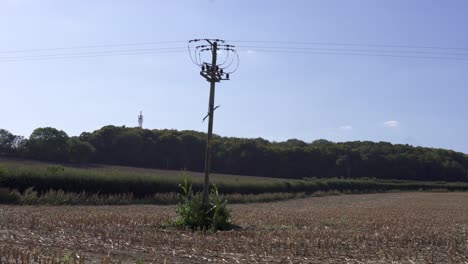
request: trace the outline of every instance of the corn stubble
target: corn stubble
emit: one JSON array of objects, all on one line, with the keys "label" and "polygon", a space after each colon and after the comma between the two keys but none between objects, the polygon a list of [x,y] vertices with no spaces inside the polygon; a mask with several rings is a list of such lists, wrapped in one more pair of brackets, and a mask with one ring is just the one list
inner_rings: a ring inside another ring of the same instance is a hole
[{"label": "corn stubble", "polygon": [[175,216],[175,208],[171,206],[37,206],[0,206],[0,263],[205,263],[209,261],[216,263],[468,263],[468,193],[388,193],[386,194],[346,195],[308,198],[272,203],[236,205],[231,206],[233,224],[238,225],[238,229],[213,233],[205,233],[177,230],[166,225],[167,221]]}]

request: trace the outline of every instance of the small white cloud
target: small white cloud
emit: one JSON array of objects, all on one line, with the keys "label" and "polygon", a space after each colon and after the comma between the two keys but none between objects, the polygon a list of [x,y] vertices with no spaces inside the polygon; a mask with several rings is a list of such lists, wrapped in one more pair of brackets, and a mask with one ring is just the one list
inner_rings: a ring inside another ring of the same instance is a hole
[{"label": "small white cloud", "polygon": [[342,130],[348,131],[353,129],[353,127],[349,125],[343,125],[345,126],[340,126],[339,129]]},{"label": "small white cloud", "polygon": [[251,50],[247,50],[247,53],[250,54],[255,53],[255,51]]},{"label": "small white cloud", "polygon": [[384,122],[384,126],[390,128],[394,128],[399,126],[399,121],[394,120],[391,120]]}]

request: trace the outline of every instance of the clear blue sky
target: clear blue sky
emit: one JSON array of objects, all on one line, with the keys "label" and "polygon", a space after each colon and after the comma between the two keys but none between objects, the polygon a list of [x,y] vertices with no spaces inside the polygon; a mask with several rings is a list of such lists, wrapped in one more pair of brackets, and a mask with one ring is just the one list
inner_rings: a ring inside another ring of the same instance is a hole
[{"label": "clear blue sky", "polygon": [[[448,148],[468,153],[468,103],[468,61],[307,54],[240,52],[240,69],[227,81],[217,86],[216,103],[222,106],[215,114],[215,133],[226,136],[261,137],[276,141],[294,138],[310,141],[322,138],[334,141],[369,140]],[[231,1],[218,0],[178,1],[96,1],[2,0],[0,4],[0,51],[91,45],[183,40],[200,37],[209,37],[236,40],[254,40],[319,42],[455,47],[468,48],[468,1],[393,0],[339,1],[255,1],[251,0]],[[209,86],[200,76],[186,53],[168,53],[51,60],[0,61],[0,127],[28,137],[34,128],[48,126],[59,128],[71,135],[78,135],[83,131],[92,131],[108,124],[136,126],[138,112],[143,109],[146,128],[169,128],[205,131],[207,124],[200,121],[206,114]],[[18,56],[22,54],[0,53],[0,57]]]}]

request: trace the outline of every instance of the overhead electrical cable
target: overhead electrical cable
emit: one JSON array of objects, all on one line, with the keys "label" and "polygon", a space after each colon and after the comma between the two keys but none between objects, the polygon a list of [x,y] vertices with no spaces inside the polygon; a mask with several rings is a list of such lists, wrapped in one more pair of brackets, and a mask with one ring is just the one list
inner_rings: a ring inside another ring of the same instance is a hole
[{"label": "overhead electrical cable", "polygon": [[311,45],[334,46],[353,46],[360,47],[358,46],[365,47],[380,47],[399,48],[422,49],[428,49],[449,50],[468,50],[468,48],[454,47],[429,46],[422,46],[400,45],[376,44],[368,44],[346,43],[320,42],[305,42],[283,41],[278,41],[256,40],[228,40],[231,42],[236,43],[261,43],[280,44],[303,45]]},{"label": "overhead electrical cable", "polygon": [[441,55],[464,56],[468,56],[468,53],[461,53],[439,52],[421,51],[399,50],[386,50],[364,49],[354,49],[332,48],[327,48],[305,47],[301,47],[279,46],[257,46],[243,45],[239,45],[235,47],[242,48],[265,49],[269,49],[292,50],[314,50],[337,51],[342,51],[363,52],[367,52],[390,53],[396,53],[419,54]]},{"label": "overhead electrical cable", "polygon": [[162,44],[167,44],[186,43],[186,41],[158,41],[156,42],[146,42],[134,43],[114,44],[92,45],[84,45],[80,46],[64,47],[46,48],[34,49],[12,50],[4,51],[0,51],[0,54],[7,53],[14,53],[35,52],[50,51],[63,50],[84,49],[91,49],[109,47],[113,47],[134,46],[155,45]]},{"label": "overhead electrical cable", "polygon": [[52,56],[37,57],[31,58],[16,59],[0,60],[0,62],[5,62],[26,61],[48,60],[61,59],[86,58],[102,57],[117,56],[136,55],[151,54],[172,53],[184,53],[187,51],[183,50],[168,50],[166,51],[158,51],[136,52],[125,52],[121,53],[101,54],[80,55],[70,56],[60,56],[56,57]]},{"label": "overhead electrical cable", "polygon": [[292,53],[301,54],[309,54],[332,55],[343,55],[360,56],[383,57],[407,58],[422,59],[430,59],[451,60],[455,60],[468,61],[468,56],[467,58],[459,57],[442,57],[420,56],[397,55],[389,54],[376,54],[360,53],[338,52],[318,52],[306,51],[284,50],[259,49],[247,49],[242,51],[248,51],[270,53],[287,53],[294,54]]},{"label": "overhead electrical cable", "polygon": [[[468,48],[454,47],[397,45],[319,42],[275,41],[261,40],[229,40],[234,43],[241,43],[235,47],[240,51],[249,51],[267,53],[304,54],[331,55],[338,55],[403,58],[422,59],[455,60],[463,61],[468,60],[468,53],[455,52],[456,50],[461,51],[468,51]],[[166,53],[189,52],[192,62],[199,66],[209,62],[204,61],[202,54],[209,49],[204,45],[197,45],[195,40],[185,47],[178,45],[187,41],[154,41],[152,42],[120,43],[114,43],[98,45],[85,45],[66,47],[46,48],[0,51],[0,62],[16,61],[61,59],[132,55],[159,53]],[[218,65],[224,68],[230,67],[235,60],[238,64],[238,55],[229,49],[229,44],[226,48],[225,60]],[[118,49],[118,47],[132,47],[136,47],[133,49]],[[53,51],[64,51],[58,53]],[[8,54],[9,56],[1,57]]]},{"label": "overhead electrical cable", "polygon": [[184,47],[175,47],[173,48],[164,48],[142,49],[120,50],[115,50],[93,51],[86,52],[70,53],[55,53],[43,54],[29,55],[19,56],[1,57],[0,55],[0,60],[9,59],[35,58],[42,57],[70,56],[79,55],[109,54],[111,55],[115,53],[116,54],[124,52],[124,53],[137,52],[161,51],[181,51],[185,49]]}]

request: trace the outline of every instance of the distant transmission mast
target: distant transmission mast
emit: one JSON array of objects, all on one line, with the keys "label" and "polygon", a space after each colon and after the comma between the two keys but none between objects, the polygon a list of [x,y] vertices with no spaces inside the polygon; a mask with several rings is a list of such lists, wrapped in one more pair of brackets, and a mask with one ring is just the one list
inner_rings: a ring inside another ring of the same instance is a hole
[{"label": "distant transmission mast", "polygon": [[[209,177],[211,165],[211,140],[212,136],[214,111],[220,106],[214,106],[215,88],[215,83],[230,79],[230,75],[236,71],[239,65],[239,58],[236,50],[233,45],[225,44],[225,41],[220,39],[195,39],[189,41],[188,48],[192,62],[200,68],[200,75],[210,83],[210,91],[208,113],[204,119],[209,118],[208,126],[207,143],[205,157],[205,179],[203,193],[203,207],[206,211],[209,191]],[[219,64],[218,60],[218,54],[221,59]]]},{"label": "distant transmission mast", "polygon": [[142,129],[143,127],[143,118],[142,111],[140,111],[140,115],[138,115],[138,120],[139,128]]}]

